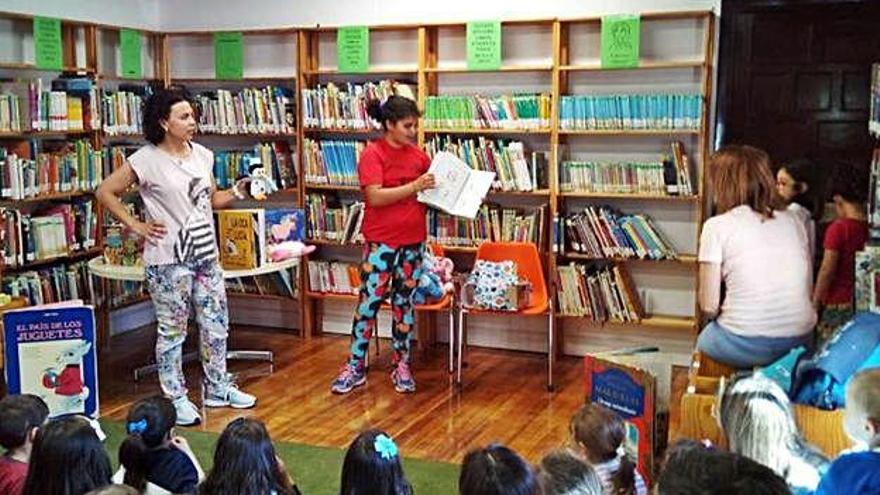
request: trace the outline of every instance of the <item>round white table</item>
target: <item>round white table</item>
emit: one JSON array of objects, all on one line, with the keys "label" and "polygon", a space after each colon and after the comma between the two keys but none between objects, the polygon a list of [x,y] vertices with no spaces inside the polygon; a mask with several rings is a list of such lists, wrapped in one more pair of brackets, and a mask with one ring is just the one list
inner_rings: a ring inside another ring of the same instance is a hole
[{"label": "round white table", "polygon": [[[99,256],[90,260],[88,264],[89,271],[92,276],[105,280],[132,281],[142,281],[146,278],[144,266],[127,266],[106,264],[103,257]],[[230,279],[270,274],[295,267],[301,263],[299,257],[278,262],[268,263],[258,268],[245,270],[223,270],[224,279]],[[272,351],[243,350],[228,350],[226,359],[235,359],[265,361],[270,364],[270,374],[273,370],[274,358]],[[156,372],[158,368],[156,364],[151,364],[134,369],[134,376],[135,381],[150,373]],[[106,313],[103,317],[103,324],[107,326],[106,337],[109,342],[109,309],[105,303],[101,305]],[[183,356],[184,363],[198,359],[197,352],[191,352]],[[105,296],[107,291],[103,291]]]}]

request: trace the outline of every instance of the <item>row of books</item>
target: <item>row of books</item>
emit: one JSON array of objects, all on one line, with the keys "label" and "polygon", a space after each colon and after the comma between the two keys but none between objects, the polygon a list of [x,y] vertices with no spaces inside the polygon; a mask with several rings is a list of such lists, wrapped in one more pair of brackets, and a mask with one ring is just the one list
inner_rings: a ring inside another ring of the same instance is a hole
[{"label": "row of books", "polygon": [[494,190],[528,192],[547,185],[544,176],[548,159],[546,152],[526,152],[524,144],[518,141],[493,140],[482,137],[475,139],[458,139],[447,136],[437,136],[425,143],[425,150],[431,158],[441,151],[453,153],[473,169],[496,173],[496,179],[492,186]]},{"label": "row of books", "polygon": [[27,213],[11,208],[0,208],[0,230],[3,236],[3,255],[6,266],[22,266],[31,262],[65,256],[71,253],[92,248],[96,245],[97,233],[97,216],[93,201],[89,200],[56,205],[42,209],[34,213]]},{"label": "row of books", "polygon": [[86,261],[71,264],[61,264],[41,270],[30,271],[14,275],[2,277],[2,287],[4,292],[14,297],[25,297],[31,306],[80,299],[86,302],[94,301],[95,291]]},{"label": "row of books", "polygon": [[273,208],[235,209],[215,211],[215,217],[217,238],[220,255],[220,263],[225,270],[248,270],[257,268],[266,264],[270,258],[269,253],[273,246],[289,241],[304,241],[304,216],[302,208]]},{"label": "row of books", "polygon": [[296,118],[294,93],[292,89],[278,86],[267,86],[262,88],[244,88],[236,92],[221,89],[201,93],[195,96],[200,131],[205,133],[228,134],[290,134],[295,132]]},{"label": "row of books", "polygon": [[341,244],[362,243],[363,237],[361,232],[364,210],[364,203],[359,201],[351,203],[336,203],[326,196],[318,194],[308,194],[306,198],[305,205],[307,224],[306,232],[309,239],[328,241]]},{"label": "row of books", "polygon": [[332,82],[325,85],[309,89],[303,89],[301,95],[304,124],[306,128],[344,129],[377,129],[381,127],[379,123],[372,120],[367,114],[367,104],[373,100],[384,100],[396,93],[413,94],[408,85],[391,80],[383,80],[376,82],[369,82],[362,84],[346,83],[340,87]]},{"label": "row of books", "polygon": [[340,140],[322,140],[318,141],[305,138],[303,142],[303,165],[305,181],[310,184],[325,184],[354,186],[358,185],[357,164],[366,145],[364,141]]},{"label": "row of books", "polygon": [[138,135],[143,133],[143,121],[144,103],[146,99],[152,92],[151,86],[125,84],[120,86],[117,90],[104,90],[102,94],[101,103],[103,122],[103,129],[106,134],[114,136],[121,135]]},{"label": "row of books", "polygon": [[5,132],[76,131],[100,129],[100,115],[96,110],[99,95],[91,80],[86,78],[54,79],[47,88],[42,79],[35,79],[27,81],[13,81],[0,84],[0,131]]},{"label": "row of books", "polygon": [[108,290],[102,303],[106,302],[110,307],[114,308],[137,302],[144,302],[149,301],[149,293],[145,283],[137,281],[107,280]]},{"label": "row of books", "polygon": [[868,311],[880,313],[880,246],[868,244],[862,251],[857,252],[855,256],[854,285],[854,293],[855,309],[857,312]]},{"label": "row of books", "polygon": [[474,220],[454,216],[432,209],[428,210],[427,219],[428,241],[449,246],[473,247],[487,241],[502,242],[531,242],[540,246],[547,214],[547,204],[530,210],[504,207],[490,204],[482,204]]},{"label": "row of books", "polygon": [[215,151],[213,172],[218,188],[229,188],[240,178],[249,176],[251,172],[251,166],[258,164],[262,166],[265,173],[274,184],[276,188],[281,190],[291,188],[296,185],[296,174],[294,160],[288,144],[283,142],[268,142],[256,144],[251,150],[231,150]]},{"label": "row of books", "polygon": [[357,264],[338,261],[311,260],[308,264],[309,290],[314,293],[347,294],[356,295],[360,287],[361,283],[359,269]]},{"label": "row of books", "polygon": [[95,189],[102,180],[104,171],[104,151],[95,151],[87,140],[77,140],[62,144],[58,150],[40,152],[36,140],[29,143],[27,155],[36,158],[32,159],[5,148],[0,148],[0,197],[7,199],[26,199],[59,192],[88,191]]},{"label": "row of books", "polygon": [[560,106],[559,125],[562,130],[608,130],[631,129],[698,129],[701,123],[703,98],[698,94],[649,94],[635,95],[604,95],[600,96],[584,95],[562,96]]},{"label": "row of books", "polygon": [[473,129],[546,129],[550,126],[551,99],[550,94],[517,94],[493,96],[428,96],[424,111],[424,124],[426,128]]},{"label": "row of books", "polygon": [[595,258],[675,259],[677,255],[674,248],[649,217],[643,214],[625,215],[609,207],[601,206],[587,206],[583,211],[565,216],[562,220],[564,224],[562,246],[564,251],[583,254]]},{"label": "row of books", "polygon": [[557,301],[559,313],[563,315],[584,317],[597,322],[611,321],[624,323],[628,322],[637,323],[645,316],[640,299],[629,274],[623,265],[593,266],[576,263],[571,264],[558,266],[556,272]]},{"label": "row of books", "polygon": [[279,296],[293,298],[298,297],[296,279],[297,281],[296,268],[290,270],[282,270],[268,274],[250,277],[230,278],[226,280],[226,285],[227,291],[231,294],[237,293],[264,296]]}]

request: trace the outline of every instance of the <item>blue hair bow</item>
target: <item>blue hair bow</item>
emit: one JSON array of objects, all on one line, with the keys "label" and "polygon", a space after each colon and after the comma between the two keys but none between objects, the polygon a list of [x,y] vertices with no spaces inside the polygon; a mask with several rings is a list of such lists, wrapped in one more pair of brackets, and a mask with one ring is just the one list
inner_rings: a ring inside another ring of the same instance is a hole
[{"label": "blue hair bow", "polygon": [[127,422],[127,434],[141,434],[145,432],[148,426],[147,421],[144,417],[141,420],[133,422]]},{"label": "blue hair bow", "polygon": [[380,434],[375,438],[374,445],[375,450],[380,454],[382,458],[388,460],[398,456],[398,449],[393,440],[384,434]]}]

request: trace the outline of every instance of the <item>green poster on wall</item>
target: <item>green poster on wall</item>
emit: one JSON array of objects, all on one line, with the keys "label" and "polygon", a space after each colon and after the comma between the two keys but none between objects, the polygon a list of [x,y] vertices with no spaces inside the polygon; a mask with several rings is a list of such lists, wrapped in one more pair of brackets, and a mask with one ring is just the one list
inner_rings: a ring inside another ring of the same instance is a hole
[{"label": "green poster on wall", "polygon": [[349,26],[345,27],[340,27],[337,31],[337,51],[338,71],[346,73],[363,73],[369,71],[369,29],[365,26]]},{"label": "green poster on wall", "polygon": [[56,18],[38,17],[33,17],[33,36],[36,68],[47,69],[62,70],[63,66],[63,52],[61,30],[61,20]]},{"label": "green poster on wall", "polygon": [[601,24],[601,68],[618,68],[637,67],[639,63],[640,37],[640,17],[636,15],[615,15],[603,17]]},{"label": "green poster on wall", "polygon": [[121,61],[122,77],[126,78],[137,79],[142,78],[142,43],[141,32],[128,29],[120,29],[120,45]]},{"label": "green poster on wall", "polygon": [[467,22],[466,33],[466,46],[467,68],[471,70],[498,70],[501,66],[501,25],[500,21]]},{"label": "green poster on wall", "polygon": [[243,78],[243,57],[242,32],[219,32],[214,34],[214,48],[215,76],[217,79],[232,80],[238,80]]}]

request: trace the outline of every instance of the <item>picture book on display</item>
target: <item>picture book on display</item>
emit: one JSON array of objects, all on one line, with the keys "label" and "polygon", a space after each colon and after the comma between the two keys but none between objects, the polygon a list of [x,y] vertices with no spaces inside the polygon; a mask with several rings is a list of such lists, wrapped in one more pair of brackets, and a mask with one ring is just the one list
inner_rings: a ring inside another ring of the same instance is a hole
[{"label": "picture book on display", "polygon": [[94,418],[98,415],[98,379],[97,374],[95,320],[93,307],[83,305],[81,300],[33,307],[8,311],[3,315],[5,371],[9,394],[32,394],[41,397],[49,407],[51,417],[69,414],[81,414]]},{"label": "picture book on display", "polygon": [[216,220],[221,267],[225,270],[248,270],[257,268],[266,264],[266,228],[265,209],[237,209],[235,210],[221,210],[216,212]]},{"label": "picture book on display", "polygon": [[435,176],[435,187],[418,193],[418,200],[453,215],[474,219],[495,178],[495,173],[491,172],[471,169],[461,159],[449,152],[439,152],[434,157],[428,171]]},{"label": "picture book on display", "polygon": [[638,471],[645,479],[646,484],[650,484],[653,473],[654,447],[656,427],[655,417],[656,399],[656,378],[650,373],[642,369],[620,362],[588,354],[584,359],[585,371],[586,397],[588,402],[598,404],[619,414],[626,424],[626,434],[624,446],[629,457],[637,460]]}]

